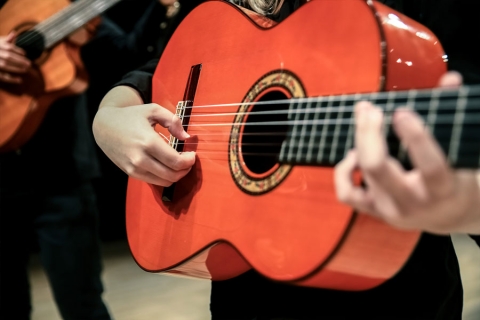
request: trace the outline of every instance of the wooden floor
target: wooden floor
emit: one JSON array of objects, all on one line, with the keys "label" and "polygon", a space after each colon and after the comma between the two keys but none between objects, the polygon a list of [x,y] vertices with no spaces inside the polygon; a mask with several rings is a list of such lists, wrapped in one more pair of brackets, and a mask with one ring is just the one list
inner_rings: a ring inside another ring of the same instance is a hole
[{"label": "wooden floor", "polygon": [[[150,320],[154,319],[191,320],[198,320],[209,319],[209,305],[210,285],[209,281],[195,280],[151,274],[142,271],[133,261],[125,243],[115,243],[104,246],[104,270],[103,277],[106,290],[104,297],[115,320]],[[461,267],[465,293],[465,303],[463,320],[480,320],[480,251],[471,239],[463,236],[455,236],[454,240]],[[47,281],[38,261],[34,257],[31,269],[32,295],[34,310],[32,320],[60,320],[59,316],[51,296]]]}]

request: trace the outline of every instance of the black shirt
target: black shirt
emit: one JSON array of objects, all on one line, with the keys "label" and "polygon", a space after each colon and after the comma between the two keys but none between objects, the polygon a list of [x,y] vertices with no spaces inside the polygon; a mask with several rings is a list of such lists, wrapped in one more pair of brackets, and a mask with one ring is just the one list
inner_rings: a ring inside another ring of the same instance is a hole
[{"label": "black shirt", "polygon": [[[393,278],[376,288],[360,292],[345,292],[292,286],[267,280],[252,270],[231,280],[212,282],[211,308],[213,319],[383,319],[461,319],[463,294],[458,263],[450,237],[423,234],[420,241],[411,258],[401,271]],[[436,33],[449,56],[449,68],[460,71],[463,75],[466,83],[480,83],[480,55],[475,45],[480,43],[480,34],[472,18],[480,11],[476,0],[449,0],[415,1],[385,0],[391,5],[424,24]],[[151,80],[157,61],[151,61],[142,68],[127,75],[118,85],[128,85],[139,91],[145,103],[151,102]],[[298,1],[288,1],[276,18],[281,21],[292,9],[298,7]],[[480,237],[473,238],[480,244]]]}]

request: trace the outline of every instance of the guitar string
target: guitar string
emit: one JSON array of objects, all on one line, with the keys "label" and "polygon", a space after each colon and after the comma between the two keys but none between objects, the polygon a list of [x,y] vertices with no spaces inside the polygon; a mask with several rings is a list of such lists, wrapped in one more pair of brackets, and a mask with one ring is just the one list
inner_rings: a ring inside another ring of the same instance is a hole
[{"label": "guitar string", "polygon": [[[260,161],[268,159],[268,161],[273,160],[277,163],[283,163],[321,165],[327,165],[337,163],[344,159],[344,152],[340,151],[335,153],[333,158],[330,160],[328,154],[320,159],[316,159],[316,155],[314,154],[311,160],[307,161],[305,158],[308,152],[303,152],[299,154],[295,154],[291,160],[285,161],[280,160],[279,153],[270,152],[272,153],[263,152],[265,153],[250,153],[240,152],[236,153],[236,157],[244,157],[242,163],[248,162],[252,159]],[[199,156],[202,159],[213,160],[215,156],[218,160],[222,160],[232,162],[239,162],[239,159],[233,159],[229,157],[229,151],[217,151],[195,150],[195,154]],[[467,164],[476,168],[480,168],[478,165],[479,153],[468,153],[462,152],[458,154],[458,160],[454,163],[449,163],[452,165],[462,166],[466,167]],[[402,161],[406,160],[406,158],[400,159],[400,157],[393,154],[389,154],[393,158]],[[445,159],[448,156],[444,155]],[[405,152],[408,154],[408,150]]]},{"label": "guitar string", "polygon": [[[459,94],[459,89],[435,88],[433,89],[412,90],[402,91],[393,91],[377,92],[324,96],[312,97],[296,98],[275,100],[251,102],[241,102],[217,104],[199,105],[185,107],[185,109],[193,109],[223,107],[229,107],[238,108],[241,104],[242,106],[283,105],[292,103],[312,103],[310,102],[325,103],[332,97],[338,99],[332,102],[354,102],[373,100],[384,100],[387,102],[395,102],[396,99],[408,99],[411,91],[416,91],[415,101],[427,98],[432,98],[435,91],[441,91],[442,96],[439,97],[439,100],[448,98],[457,99]],[[475,96],[480,96],[480,85],[470,85],[468,97]],[[388,97],[392,92],[396,94],[392,97]],[[399,103],[407,104],[407,100]]]},{"label": "guitar string", "polygon": [[[193,118],[218,117],[244,115],[260,116],[288,114],[303,114],[307,115],[314,114],[328,114],[337,113],[340,111],[343,113],[350,113],[354,111],[353,103],[348,105],[336,107],[330,106],[327,108],[318,107],[301,109],[290,110],[286,109],[278,110],[257,111],[235,112],[215,113],[201,112],[194,114],[182,118]],[[443,111],[455,111],[456,109],[457,100],[454,101],[450,100],[445,100],[437,107],[436,112]],[[480,95],[477,97],[469,97],[469,104],[475,104],[475,106],[468,107],[468,111],[480,110]],[[416,102],[414,106],[413,110],[418,111],[430,110],[430,102]],[[393,110],[385,111],[385,114],[393,113],[393,111],[400,111],[399,107],[405,106],[403,103],[397,103],[398,107],[394,105]],[[385,108],[386,106],[379,104],[380,108]],[[201,122],[203,120],[194,120],[197,122]],[[455,106],[451,107],[453,103]]]},{"label": "guitar string", "polygon": [[[294,137],[293,138],[285,134],[276,134],[250,133],[248,136],[244,134],[239,134],[238,137],[257,137],[261,136],[266,137],[271,137],[275,136],[280,137],[285,137],[284,141],[289,140],[314,139],[323,137],[328,138],[335,137],[347,139],[354,136],[354,134],[348,132],[349,130],[340,129],[342,130],[336,134],[332,131],[325,134],[316,134],[312,135],[306,134],[302,136]],[[215,135],[191,133],[191,137],[184,140],[177,139],[179,144],[198,144],[200,142],[189,142],[193,138],[197,137],[202,139],[200,143],[204,144],[213,143],[211,144],[224,143],[230,143],[221,138],[231,137],[231,132],[226,132],[224,133]],[[451,128],[437,131],[438,133],[434,136],[439,143],[444,143],[449,142]],[[466,137],[462,138],[462,142],[468,143],[472,142],[480,146],[477,142],[476,133],[466,134]],[[393,137],[398,138],[392,135],[385,136],[383,133],[384,138],[389,139]],[[266,140],[261,140],[260,144],[264,143]],[[253,141],[252,145],[258,143]],[[231,144],[235,144],[238,142],[232,142]],[[474,130],[478,131],[478,127]],[[235,136],[231,138],[235,138],[238,136]],[[267,144],[271,145],[273,142]],[[247,141],[251,141],[248,138]],[[185,140],[186,142],[180,142]]]},{"label": "guitar string", "polygon": [[[201,159],[222,161],[229,162],[238,162],[238,160],[234,160],[228,159],[229,152],[225,151],[205,151],[201,150],[195,152]],[[460,158],[452,165],[460,167],[464,166],[467,164],[475,164],[470,168],[478,168],[478,163],[479,153],[469,153],[461,152],[458,157]],[[337,163],[344,158],[342,150],[341,154],[337,152],[333,161],[330,161],[327,156],[321,160],[314,160],[308,163],[312,165],[320,165],[318,164],[327,165]],[[279,153],[250,153],[238,152],[237,156],[241,154],[242,156],[255,157],[256,160],[263,157],[268,158],[276,158],[278,160]],[[294,163],[308,164],[303,158],[302,160],[297,160],[293,159],[296,161],[286,162],[279,162],[287,164],[289,163],[296,164]],[[224,156],[217,159],[211,157],[212,155],[217,156],[215,155]],[[306,152],[300,155],[304,156],[307,154]],[[397,156],[392,157],[399,160]],[[184,152],[189,152],[188,150]]]},{"label": "guitar string", "polygon": [[[247,142],[249,143],[241,142],[233,142],[222,140],[210,140],[204,139],[198,142],[187,142],[192,140],[190,138],[183,140],[178,140],[177,145],[209,145],[207,146],[229,145],[256,146],[278,146],[283,144],[283,142]],[[477,146],[480,150],[480,146],[475,137],[469,137],[462,140],[462,145],[465,145],[474,147]],[[338,134],[334,134],[333,132],[326,134],[326,137],[336,136],[343,139],[344,138],[353,137],[353,134],[348,134],[345,129],[344,131]],[[324,135],[319,134],[317,135],[306,135],[301,138],[311,138],[309,137],[319,138]],[[449,142],[449,140],[447,141],[447,138],[440,138],[440,143],[444,142]],[[327,141],[325,147],[330,147],[333,145],[329,145]],[[198,137],[203,136],[194,134],[193,137]],[[224,137],[229,137],[229,134],[225,134]],[[181,141],[186,141],[182,143]]]},{"label": "guitar string", "polygon": [[[177,145],[181,145],[181,144],[190,146],[196,145],[200,147],[199,151],[204,152],[210,150],[201,147],[223,147],[227,148],[232,145],[250,146],[281,145],[281,143],[242,143],[226,141],[213,141],[205,140],[198,142],[189,142],[188,138],[185,142],[177,141]],[[460,152],[462,157],[469,156],[472,152],[474,157],[478,160],[480,150],[479,149],[479,145],[475,137],[469,137],[469,139],[462,139]],[[346,142],[348,137],[352,137],[353,133],[349,130],[342,130],[337,134],[331,131],[326,134],[327,137],[337,136],[340,140],[335,153],[343,152],[347,146]],[[449,143],[450,139],[449,134],[453,130],[449,129],[444,130],[448,137],[444,139],[439,138],[441,144]],[[330,151],[335,143],[328,141],[324,145],[323,150]],[[399,141],[397,139],[394,143],[387,141],[387,145],[395,147],[399,146]],[[318,152],[320,149],[319,145],[311,148],[311,152]],[[215,135],[221,135],[225,137],[231,136],[229,132]],[[302,148],[300,154],[305,155],[308,149]],[[201,134],[192,133],[192,137],[196,137],[201,136]],[[310,138],[310,135],[306,135],[298,138]],[[264,136],[269,134],[268,133],[259,133]],[[215,150],[215,152],[225,153],[223,151]],[[258,133],[251,133],[250,136],[254,136]],[[316,134],[315,137],[321,137],[321,134]],[[278,155],[278,152],[270,154],[273,155]],[[205,134],[205,136],[212,136],[212,134]],[[443,134],[438,133],[439,136]],[[251,155],[255,154],[249,153]]]},{"label": "guitar string", "polygon": [[[335,119],[299,120],[284,120],[272,121],[250,122],[223,122],[213,123],[191,124],[183,124],[182,126],[187,128],[196,127],[218,127],[225,126],[229,127],[240,126],[273,126],[296,125],[321,125],[325,124],[330,126],[341,125],[354,124],[354,118],[341,119]],[[460,127],[466,124],[480,124],[480,113],[474,113],[474,114],[463,111],[456,113],[457,114],[467,115],[468,117],[463,120],[461,124],[450,122],[455,118],[455,112],[451,115],[442,115],[444,114],[437,115],[434,125],[439,124],[451,124],[455,127]],[[385,123],[389,125],[393,123],[391,120],[386,119]]]},{"label": "guitar string", "polygon": [[[455,124],[450,121],[454,118],[450,115],[440,115],[437,119],[435,125],[440,125],[445,124],[451,127],[445,128],[435,126],[437,140],[441,140],[440,135],[447,133],[447,139],[439,142],[448,143],[450,139],[449,135],[455,126],[462,126],[462,124]],[[462,147],[460,156],[463,158],[470,156],[474,157],[476,161],[479,155],[478,150],[478,143],[473,137],[473,141],[463,138],[461,142]],[[199,143],[177,142],[176,144],[209,146],[214,145],[219,146],[223,145],[226,147],[237,144],[223,141],[203,141]],[[337,136],[339,138],[352,137],[352,130],[341,128],[340,132],[336,133],[328,130],[325,137]],[[244,133],[243,135],[257,136],[259,135],[266,136],[279,135],[283,136],[287,139],[290,137],[285,133],[274,132],[272,133],[260,132],[262,133]],[[480,124],[480,118],[476,112],[476,117],[468,116],[468,124]],[[341,140],[335,151],[336,155],[340,151],[345,149],[346,145],[345,141]],[[242,143],[241,146],[248,146],[257,145],[255,146],[275,145],[271,143]],[[263,153],[246,153],[243,155],[270,156],[278,155],[278,152],[269,154]],[[326,142],[322,150],[331,151],[332,147],[338,143]],[[208,133],[203,133],[189,132],[194,136],[211,136],[216,134]],[[305,134],[295,138],[300,141],[300,139],[311,139],[312,135],[310,134]],[[354,123],[353,119],[348,119],[351,121],[343,121],[341,127],[347,124],[350,126]],[[311,148],[310,152],[316,153],[321,149],[318,146]],[[331,126],[331,130],[335,126],[339,124],[338,121],[327,123]],[[230,136],[231,132],[227,132],[223,133],[218,133],[215,135]],[[313,136],[314,138],[323,136],[320,133]],[[305,155],[305,148],[302,148],[301,155]],[[208,152],[201,148],[198,152]],[[398,147],[398,141],[395,141],[395,142]],[[277,143],[276,145],[281,145],[281,143]],[[469,153],[475,150],[472,154]],[[265,123],[259,123],[260,125]]]},{"label": "guitar string", "polygon": [[[200,131],[189,131],[189,134],[193,137],[223,137],[227,136],[227,137],[231,136],[230,130],[217,133],[213,133],[209,132],[207,133]],[[239,133],[240,136],[251,136],[258,137],[265,136],[269,137],[278,136],[282,136],[287,137],[287,134],[284,132],[280,132],[277,131],[273,132],[255,132]],[[323,133],[318,133],[312,134],[301,136],[304,137],[321,137]],[[445,130],[445,132],[451,131],[451,128],[435,128],[441,130]],[[345,135],[345,131],[349,130],[342,130],[339,134],[340,136]],[[329,137],[331,133],[333,134],[334,132],[327,132],[326,137]],[[477,141],[478,137],[474,137],[475,141]],[[218,141],[224,141],[222,140],[215,140]],[[188,138],[187,140],[192,138]],[[440,133],[437,134],[440,135]],[[350,135],[353,136],[353,134]]]},{"label": "guitar string", "polygon": [[[277,122],[273,124],[277,125],[296,124],[309,124],[314,125],[322,123],[333,128],[339,125],[341,127],[347,124],[350,126],[354,123],[354,119],[340,119],[322,119],[315,121],[304,120]],[[453,127],[463,125],[461,124],[456,124],[451,121],[455,118],[455,113],[451,114],[442,114],[437,116],[436,121],[432,124],[435,128],[438,136],[443,132],[451,132]],[[263,114],[261,115],[283,114],[288,113],[288,110],[273,111],[259,112],[245,112],[214,114],[207,114],[197,115],[200,116],[209,117],[209,116],[242,115],[249,114],[256,115]],[[436,111],[436,113],[448,111],[452,112],[456,112],[455,106],[452,109],[452,104],[456,106],[458,99],[458,92],[449,92],[456,99],[453,101],[451,100],[447,102],[443,101],[441,106]],[[468,123],[478,123],[478,113],[472,114],[472,110],[480,110],[476,107],[470,107],[460,113],[469,114],[468,121],[464,121],[464,125]],[[354,107],[341,106],[336,108],[329,106],[330,113],[341,111],[344,114],[352,113]],[[415,102],[415,110],[430,110],[430,101],[427,102]],[[294,110],[293,113],[299,113],[310,114],[310,111],[315,111],[312,113],[319,113],[318,109],[308,108],[306,109]],[[292,104],[291,101],[280,100],[272,102],[270,101],[262,102],[265,104],[272,104],[285,103]],[[345,130],[341,129],[337,136],[343,138],[349,134],[349,129]],[[338,143],[327,142],[324,146],[324,150],[328,150]],[[251,125],[252,123],[227,123],[226,126]],[[462,138],[462,148],[461,152],[463,157],[467,156],[463,149],[467,147],[470,149],[466,144]],[[309,139],[313,136],[309,134],[304,134],[296,139],[306,138]],[[439,128],[438,126],[443,124],[452,125],[452,128]],[[206,126],[212,126],[207,124],[199,125],[191,124],[185,127]],[[267,122],[253,123],[258,125],[272,124]],[[326,136],[335,136],[335,132],[328,132]],[[288,138],[286,133],[274,133],[274,135],[282,135]],[[468,102],[477,102],[478,99],[471,98]],[[320,147],[314,147],[312,152],[317,152]],[[302,101],[311,101],[313,98],[306,98]],[[208,142],[202,142],[201,146],[208,144]],[[376,100],[380,100],[382,98],[377,95]],[[340,150],[347,146],[340,145]],[[256,154],[257,156],[262,155],[269,156],[264,153],[262,154]],[[478,159],[478,152],[473,156]],[[391,125],[391,122],[387,119],[386,123]],[[319,112],[327,113],[326,109]],[[191,133],[197,136],[202,134],[195,134],[190,130]],[[263,135],[270,135],[267,133],[260,133]],[[314,136],[319,138],[321,134]],[[227,146],[231,144],[223,142]],[[203,134],[212,136],[210,133]],[[223,136],[230,134],[228,133],[224,133]],[[428,117],[428,115],[421,115],[424,117]],[[242,146],[246,146],[248,144],[242,144]],[[251,133],[252,135],[256,135],[256,133]],[[256,103],[252,103],[252,105],[256,105]],[[478,146],[476,142],[474,146]],[[275,153],[271,155],[279,155]],[[190,107],[195,109],[195,106]],[[446,97],[443,95],[442,99]],[[231,105],[237,107],[239,106],[233,105]]]}]

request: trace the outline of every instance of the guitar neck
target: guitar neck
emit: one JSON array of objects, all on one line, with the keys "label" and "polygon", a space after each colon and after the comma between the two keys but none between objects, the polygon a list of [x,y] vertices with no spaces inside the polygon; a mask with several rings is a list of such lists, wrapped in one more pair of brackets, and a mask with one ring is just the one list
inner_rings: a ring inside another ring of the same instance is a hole
[{"label": "guitar neck", "polygon": [[35,26],[34,30],[43,36],[45,49],[50,48],[63,39],[84,25],[89,21],[102,13],[121,0],[79,0],[42,22]]},{"label": "guitar neck", "polygon": [[365,100],[383,108],[385,116],[385,124],[384,131],[389,148],[390,154],[398,159],[403,163],[408,163],[407,153],[395,135],[391,127],[392,112],[399,107],[406,107],[415,111],[421,116],[447,156],[451,165],[460,168],[480,168],[480,144],[477,140],[480,136],[480,86],[464,86],[457,89],[440,89],[397,91],[364,94],[348,95],[292,100],[288,112],[288,131],[280,152],[280,162],[301,165],[310,165],[333,166],[344,158],[346,154],[354,145],[354,129],[353,108],[355,103]]}]

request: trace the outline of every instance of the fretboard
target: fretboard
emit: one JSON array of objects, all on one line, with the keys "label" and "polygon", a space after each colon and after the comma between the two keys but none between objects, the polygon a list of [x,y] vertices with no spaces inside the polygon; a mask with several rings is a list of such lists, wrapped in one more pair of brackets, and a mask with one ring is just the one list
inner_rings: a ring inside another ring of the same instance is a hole
[{"label": "fretboard", "polygon": [[408,162],[407,153],[396,137],[390,125],[393,112],[398,107],[407,107],[420,114],[447,156],[452,166],[464,168],[480,168],[480,86],[464,86],[458,89],[440,89],[397,91],[363,94],[335,96],[292,100],[288,112],[288,122],[289,126],[287,136],[282,146],[279,158],[280,162],[301,165],[312,165],[333,166],[345,157],[346,153],[354,147],[354,131],[353,108],[355,103],[361,101],[369,101],[383,109],[385,116],[385,133],[387,140],[390,154],[404,163]]}]

